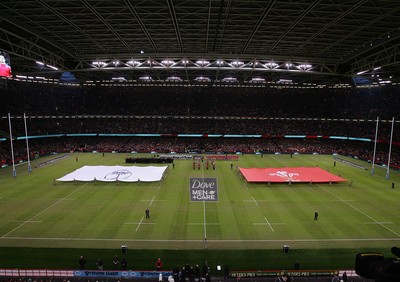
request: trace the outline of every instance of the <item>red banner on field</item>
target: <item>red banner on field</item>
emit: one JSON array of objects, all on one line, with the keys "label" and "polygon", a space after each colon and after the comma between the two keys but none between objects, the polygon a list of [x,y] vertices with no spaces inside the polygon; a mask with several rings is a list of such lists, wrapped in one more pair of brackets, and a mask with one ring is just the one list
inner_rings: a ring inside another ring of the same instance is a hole
[{"label": "red banner on field", "polygon": [[248,182],[314,182],[322,183],[335,182],[342,182],[347,180],[343,178],[330,173],[318,167],[284,167],[282,168],[239,168],[241,172],[247,181]]}]

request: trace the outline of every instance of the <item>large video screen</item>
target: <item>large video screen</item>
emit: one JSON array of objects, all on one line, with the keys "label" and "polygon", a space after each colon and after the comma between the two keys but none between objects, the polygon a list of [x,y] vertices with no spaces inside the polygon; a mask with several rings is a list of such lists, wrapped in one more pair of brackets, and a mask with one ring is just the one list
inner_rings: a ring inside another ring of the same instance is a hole
[{"label": "large video screen", "polygon": [[10,60],[9,54],[5,52],[0,50],[0,77],[10,77],[12,76]]}]

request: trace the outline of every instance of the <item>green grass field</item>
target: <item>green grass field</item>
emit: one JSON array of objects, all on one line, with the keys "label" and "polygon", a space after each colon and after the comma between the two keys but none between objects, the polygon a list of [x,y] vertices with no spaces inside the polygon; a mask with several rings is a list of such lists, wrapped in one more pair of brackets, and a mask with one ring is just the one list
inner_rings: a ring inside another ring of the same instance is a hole
[{"label": "green grass field", "polygon": [[[63,257],[62,252],[71,257],[71,249],[75,256],[84,251],[93,254],[93,260],[100,254],[111,254],[127,244],[131,255],[136,265],[140,265],[140,258],[152,259],[161,254],[165,257],[174,256],[168,259],[171,267],[192,257],[211,256],[210,261],[227,260],[235,266],[235,260],[246,268],[261,269],[254,261],[280,255],[283,244],[289,244],[291,249],[290,259],[277,259],[277,264],[263,264],[264,268],[289,267],[296,258],[302,258],[305,267],[319,268],[352,267],[355,251],[368,250],[390,251],[391,246],[400,246],[400,217],[399,210],[400,188],[400,173],[391,170],[389,180],[385,179],[385,169],[377,167],[373,176],[370,172],[370,164],[353,159],[348,160],[367,166],[367,171],[339,162],[333,167],[333,156],[309,155],[264,155],[243,155],[234,166],[249,167],[317,166],[348,179],[348,182],[333,184],[247,184],[230,166],[230,161],[216,161],[216,170],[192,170],[192,160],[175,160],[175,168],[170,167],[163,182],[153,183],[54,183],[54,180],[84,165],[124,165],[129,154],[90,154],[73,154],[68,158],[28,172],[26,165],[17,166],[17,177],[12,177],[11,168],[0,169],[0,262],[3,266],[42,267],[46,265],[61,268],[76,265],[76,257],[62,265],[53,256]],[[216,177],[218,181],[219,202],[190,202],[189,191],[189,177]],[[146,207],[150,207],[151,219],[143,219]],[[319,221],[313,221],[314,210],[319,210]],[[36,259],[37,265],[22,258],[30,256]],[[37,159],[31,166],[43,161],[53,157]],[[396,183],[397,188],[391,189],[392,181]],[[34,253],[40,253],[40,257],[35,257]],[[16,258],[10,260],[10,254]]]}]

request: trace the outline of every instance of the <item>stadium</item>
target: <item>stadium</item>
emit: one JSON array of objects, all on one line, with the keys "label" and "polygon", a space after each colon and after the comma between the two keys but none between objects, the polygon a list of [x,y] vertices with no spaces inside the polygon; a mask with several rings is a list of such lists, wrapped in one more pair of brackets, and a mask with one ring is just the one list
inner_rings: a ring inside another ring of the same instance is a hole
[{"label": "stadium", "polygon": [[400,217],[398,211],[400,195],[400,97],[400,7],[397,1],[286,1],[229,0],[167,1],[30,0],[26,1],[1,1],[0,8],[0,276],[2,281],[235,281],[400,281]]}]

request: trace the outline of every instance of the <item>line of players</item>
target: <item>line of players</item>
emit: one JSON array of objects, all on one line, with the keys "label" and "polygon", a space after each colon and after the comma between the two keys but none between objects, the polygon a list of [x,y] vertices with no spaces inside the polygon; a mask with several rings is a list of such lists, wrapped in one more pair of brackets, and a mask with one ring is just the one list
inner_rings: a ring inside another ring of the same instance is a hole
[{"label": "line of players", "polygon": [[[196,169],[196,165],[199,171],[201,168],[201,164],[203,163],[204,165],[204,160],[203,158],[200,160],[194,160],[192,166],[194,171]],[[206,160],[205,165],[206,170],[208,170],[210,166],[214,170],[216,169],[216,165],[214,160],[208,161],[210,160]]]}]

